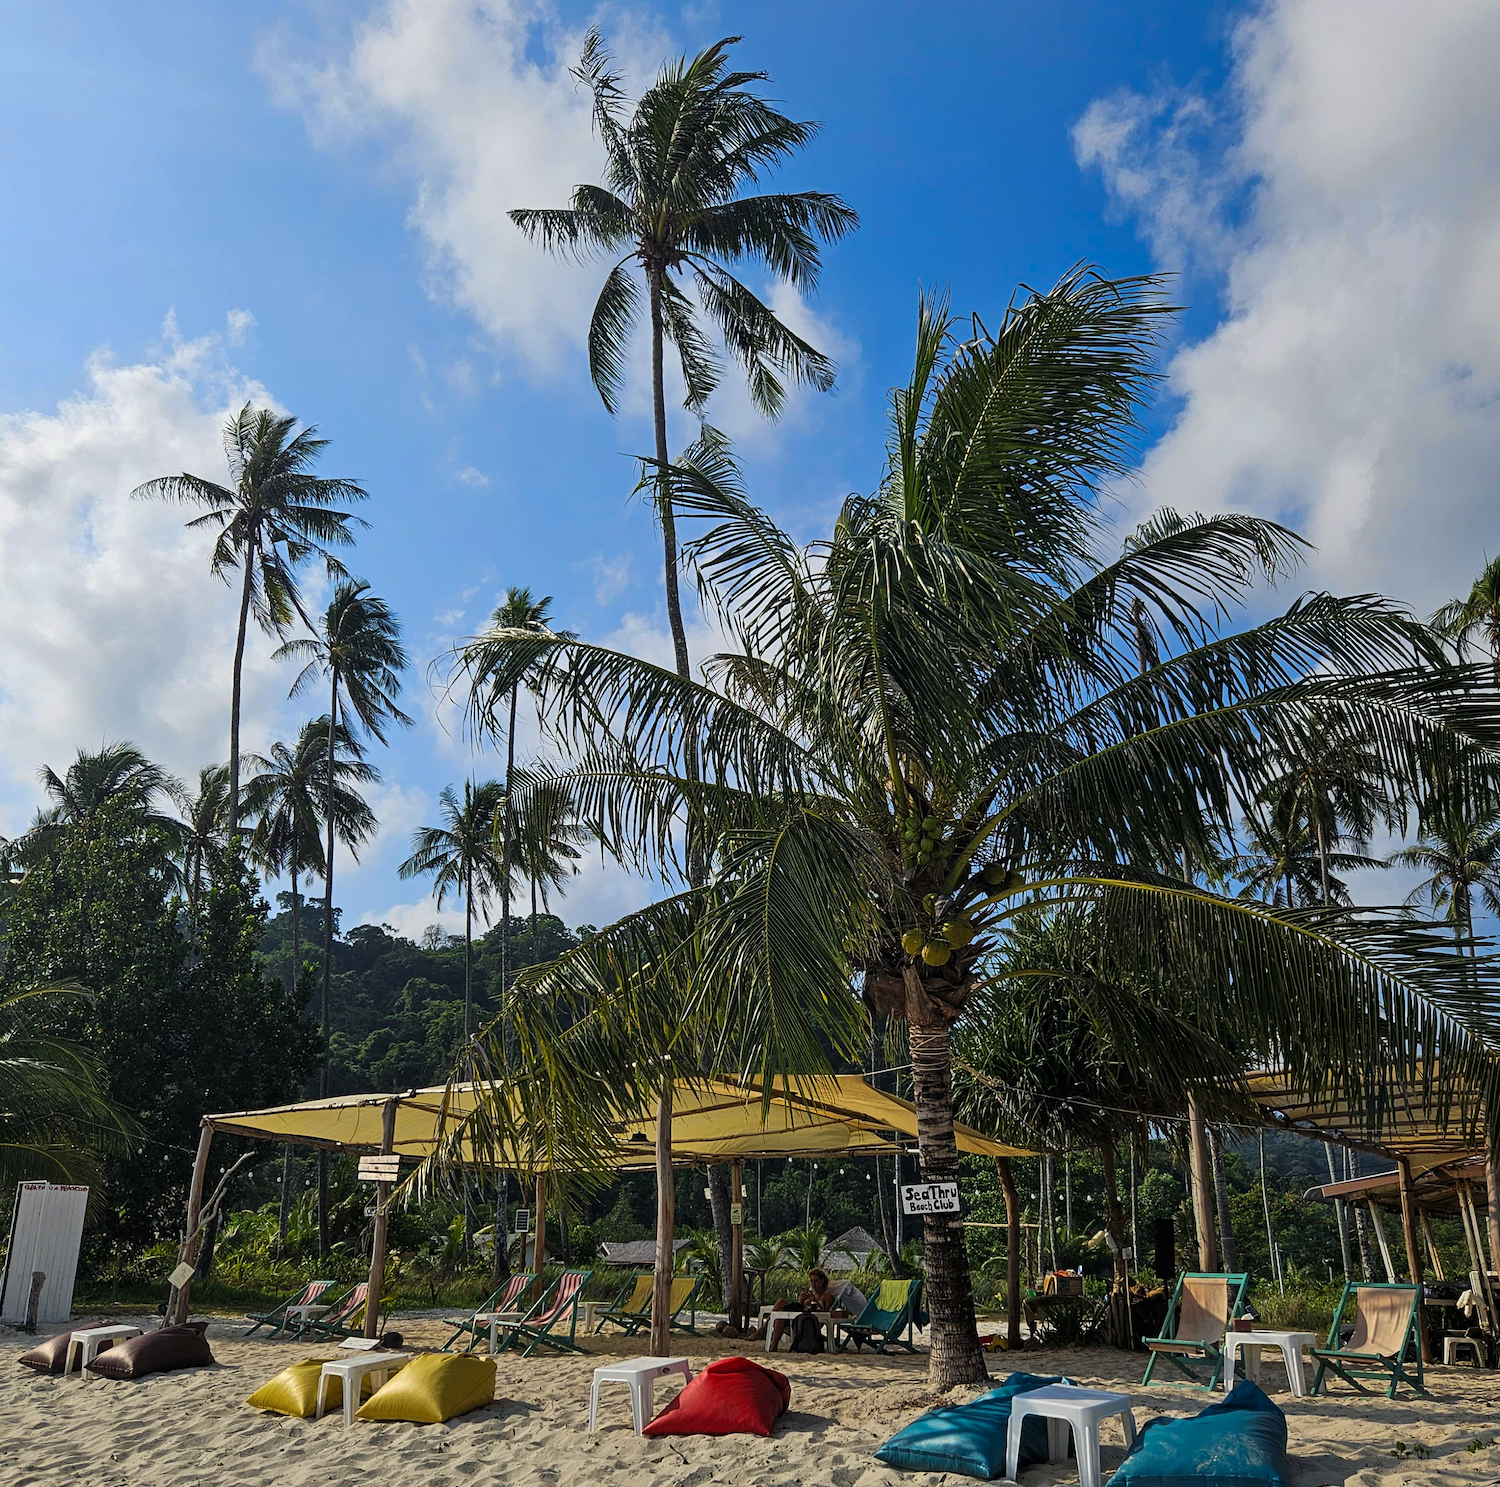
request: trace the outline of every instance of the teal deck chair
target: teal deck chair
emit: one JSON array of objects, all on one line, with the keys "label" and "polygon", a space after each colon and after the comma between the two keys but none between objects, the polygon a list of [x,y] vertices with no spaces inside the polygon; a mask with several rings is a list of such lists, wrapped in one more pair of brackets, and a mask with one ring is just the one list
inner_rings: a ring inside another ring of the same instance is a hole
[{"label": "teal deck chair", "polygon": [[844,1352],[851,1343],[860,1352],[867,1343],[877,1352],[885,1353],[897,1347],[916,1352],[910,1335],[925,1321],[921,1311],[922,1279],[886,1279],[856,1318],[836,1320],[833,1324],[835,1349]]},{"label": "teal deck chair", "polygon": [[[1360,1379],[1374,1379],[1387,1382],[1386,1398],[1394,1398],[1399,1384],[1405,1382],[1417,1395],[1426,1395],[1419,1319],[1423,1288],[1415,1284],[1368,1284],[1346,1283],[1324,1347],[1309,1349],[1319,1363],[1311,1392],[1316,1396],[1321,1386],[1326,1393],[1326,1374],[1330,1370],[1362,1393],[1368,1393]],[[1353,1334],[1347,1344],[1340,1341],[1344,1317],[1352,1296],[1358,1311]]]},{"label": "teal deck chair", "polygon": [[[521,1320],[502,1329],[496,1351],[501,1351],[513,1344],[526,1343],[521,1356],[528,1357],[541,1345],[563,1352],[580,1353],[586,1351],[576,1343],[577,1318],[584,1288],[593,1275],[592,1270],[566,1270],[532,1307]],[[563,1337],[562,1328],[566,1322],[567,1334]]]},{"label": "teal deck chair", "polygon": [[502,1325],[520,1319],[526,1310],[522,1300],[537,1278],[533,1272],[515,1273],[467,1318],[444,1318],[444,1324],[456,1329],[443,1345],[441,1351],[448,1351],[459,1338],[468,1335],[465,1352],[471,1351],[480,1339],[488,1335],[491,1317],[498,1317]]},{"label": "teal deck chair", "polygon": [[[1151,1355],[1142,1382],[1150,1384],[1158,1358],[1165,1357],[1183,1374],[1190,1385],[1211,1390],[1219,1384],[1224,1365],[1223,1337],[1243,1309],[1248,1274],[1187,1272],[1179,1278],[1159,1337],[1144,1340]],[[1206,1381],[1189,1366],[1193,1363],[1209,1365],[1210,1373]]]},{"label": "teal deck chair", "polygon": [[243,1334],[248,1337],[263,1327],[270,1328],[268,1336],[273,1336],[284,1330],[295,1331],[300,1329],[302,1318],[291,1318],[290,1313],[292,1307],[311,1305],[332,1288],[333,1282],[325,1280],[316,1280],[310,1282],[297,1293],[289,1297],[267,1314],[247,1314],[246,1319],[253,1325]]}]

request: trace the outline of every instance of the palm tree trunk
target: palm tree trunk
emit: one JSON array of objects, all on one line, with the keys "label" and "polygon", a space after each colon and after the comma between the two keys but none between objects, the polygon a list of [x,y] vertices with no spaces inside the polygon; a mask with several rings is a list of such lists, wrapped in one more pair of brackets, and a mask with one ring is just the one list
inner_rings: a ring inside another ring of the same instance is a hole
[{"label": "palm tree trunk", "polygon": [[518,684],[512,687],[509,712],[509,725],[507,735],[507,762],[504,809],[505,815],[502,848],[502,936],[501,959],[501,992],[503,996],[509,980],[511,914],[510,910],[511,894],[510,883],[512,830],[511,797],[513,786],[515,751],[515,728],[518,694]]},{"label": "palm tree trunk", "polygon": [[[320,1082],[321,1097],[325,1099],[330,1095],[331,1046],[330,991],[333,946],[333,900],[335,855],[335,815],[334,811],[335,755],[339,677],[336,669],[332,672],[330,714],[327,748],[325,813],[326,823],[326,864],[324,908],[324,959],[321,989],[321,1024],[323,1055]],[[325,1152],[320,1148],[318,1163],[318,1222],[319,1258],[325,1258],[329,1252],[328,1226],[327,1159]]]},{"label": "palm tree trunk", "polygon": [[277,1255],[279,1259],[284,1250],[288,1231],[293,1169],[292,1144],[287,1142],[284,1146],[284,1153],[278,1219]]},{"label": "palm tree trunk", "polygon": [[242,687],[242,670],[246,639],[255,552],[254,541],[246,545],[244,556],[244,573],[232,673],[229,775],[228,818],[229,832],[231,836],[238,830],[240,748],[240,722]]},{"label": "palm tree trunk", "polygon": [[1007,1281],[1006,1306],[1008,1348],[1013,1351],[1021,1347],[1021,1271],[1022,1267],[1021,1250],[1022,1230],[1020,1204],[1009,1157],[995,1157],[995,1167],[1002,1189],[1006,1211]]},{"label": "palm tree trunk", "polygon": [[657,1113],[655,1162],[657,1189],[656,1251],[654,1269],[651,1330],[651,1353],[658,1357],[669,1356],[670,1350],[671,1281],[675,1262],[674,1236],[675,1192],[671,1158],[671,1138],[674,1089],[671,1068],[664,1072]]},{"label": "palm tree trunk", "polygon": [[294,998],[300,981],[300,914],[298,894],[298,872],[294,849],[291,870],[293,959],[292,964],[291,991]]},{"label": "palm tree trunk", "polygon": [[[1340,1244],[1341,1262],[1345,1283],[1352,1279],[1351,1255],[1348,1228],[1348,1206],[1342,1199],[1336,1199],[1334,1203],[1336,1220]],[[1330,1183],[1335,1183],[1339,1180],[1335,1171],[1332,1146],[1325,1143],[1325,1157]]]},{"label": "palm tree trunk", "polygon": [[472,929],[472,904],[473,878],[472,865],[467,870],[465,895],[466,907],[465,962],[464,1034],[466,1046],[471,1036]]},{"label": "palm tree trunk", "polygon": [[1328,907],[1330,902],[1330,891],[1327,847],[1321,822],[1317,820],[1314,813],[1314,828],[1316,835],[1320,866],[1321,888],[1321,898],[1324,908]]},{"label": "palm tree trunk", "polygon": [[[931,1315],[929,1385],[938,1393],[957,1383],[978,1383],[989,1377],[978,1339],[972,1290],[963,1230],[955,1216],[930,1214],[924,1220],[924,1245],[927,1277],[926,1298]],[[914,1102],[916,1106],[921,1174],[923,1182],[958,1182],[959,1166],[953,1119],[949,1030],[942,1011],[925,992],[915,966],[904,968]]]},{"label": "palm tree trunk", "polygon": [[1110,1305],[1114,1346],[1129,1349],[1132,1345],[1129,1300],[1129,1278],[1126,1257],[1126,1221],[1118,1190],[1116,1145],[1112,1134],[1106,1132],[1101,1136],[1100,1151],[1105,1191],[1105,1222],[1111,1245],[1114,1277]]},{"label": "palm tree trunk", "polygon": [[667,436],[663,371],[664,339],[662,302],[663,296],[663,271],[657,266],[650,271],[650,300],[652,339],[652,373],[655,452],[657,463],[657,508],[663,532],[666,604],[677,672],[683,679],[690,677],[690,663],[681,608],[678,581],[678,556],[674,514],[669,494],[669,484],[666,469],[669,459]]}]

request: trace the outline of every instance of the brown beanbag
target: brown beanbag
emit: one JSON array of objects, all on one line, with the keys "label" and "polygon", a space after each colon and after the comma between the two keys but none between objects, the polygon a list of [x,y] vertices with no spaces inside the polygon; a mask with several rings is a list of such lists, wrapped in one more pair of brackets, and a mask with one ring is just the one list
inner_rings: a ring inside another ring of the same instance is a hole
[{"label": "brown beanbag", "polygon": [[166,1326],[119,1343],[90,1362],[89,1371],[100,1377],[115,1379],[133,1379],[164,1371],[209,1365],[215,1362],[204,1334],[205,1323]]},{"label": "brown beanbag", "polygon": [[[65,1365],[67,1350],[74,1331],[69,1331],[58,1335],[35,1347],[18,1358],[17,1363],[41,1373],[61,1374]],[[86,1323],[73,1330],[82,1331],[108,1323]],[[103,1346],[107,1348],[111,1345],[107,1341]]]}]

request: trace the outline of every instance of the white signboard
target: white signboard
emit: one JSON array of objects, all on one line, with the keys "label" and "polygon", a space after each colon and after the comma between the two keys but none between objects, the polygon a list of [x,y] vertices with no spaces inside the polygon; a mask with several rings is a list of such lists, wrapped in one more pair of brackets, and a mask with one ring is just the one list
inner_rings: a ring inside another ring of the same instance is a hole
[{"label": "white signboard", "polygon": [[943,1214],[960,1212],[959,1188],[957,1182],[937,1182],[933,1183],[903,1185],[901,1189],[902,1212],[908,1215]]},{"label": "white signboard", "polygon": [[19,1184],[3,1279],[0,1283],[0,1322],[25,1322],[34,1271],[47,1276],[39,1297],[38,1322],[61,1322],[70,1319],[73,1289],[88,1192],[85,1186],[31,1182]]},{"label": "white signboard", "polygon": [[358,1167],[359,1181],[393,1183],[399,1180],[400,1168],[400,1155],[368,1155],[360,1157]]}]

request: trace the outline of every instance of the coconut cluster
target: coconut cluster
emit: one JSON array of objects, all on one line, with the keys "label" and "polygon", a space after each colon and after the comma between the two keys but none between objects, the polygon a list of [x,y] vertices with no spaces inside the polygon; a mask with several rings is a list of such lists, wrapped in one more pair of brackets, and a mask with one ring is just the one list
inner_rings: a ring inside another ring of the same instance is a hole
[{"label": "coconut cluster", "polygon": [[[965,912],[957,912],[941,919],[936,916],[937,901],[935,895],[929,895],[923,906],[933,917],[929,927],[913,927],[902,934],[901,945],[907,955],[921,958],[928,966],[939,967],[947,963],[955,950],[961,950],[973,941],[977,933],[970,915]],[[985,885],[999,896],[1007,896],[1019,891],[1025,885],[1022,875],[999,864],[990,864],[983,869],[980,875]]]}]

